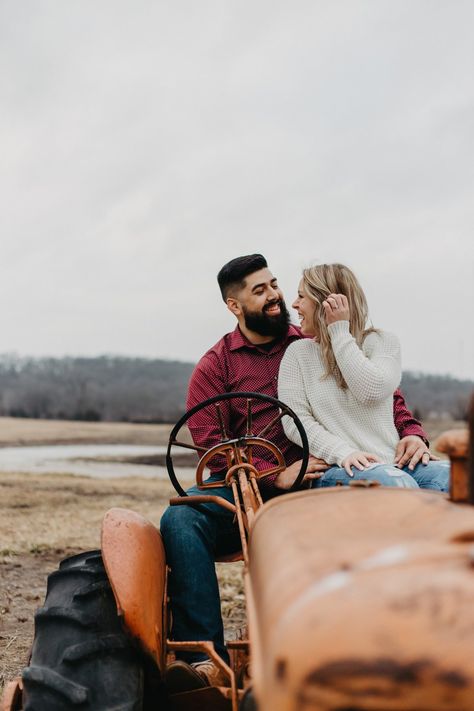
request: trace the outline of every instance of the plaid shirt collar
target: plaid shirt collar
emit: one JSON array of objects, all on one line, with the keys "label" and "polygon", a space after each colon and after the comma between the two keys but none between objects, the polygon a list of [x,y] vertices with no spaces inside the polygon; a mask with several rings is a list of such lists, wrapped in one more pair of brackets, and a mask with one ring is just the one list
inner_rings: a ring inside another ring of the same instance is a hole
[{"label": "plaid shirt collar", "polygon": [[[244,348],[259,349],[258,344],[253,344],[244,336],[238,325],[232,333],[231,331],[229,342],[229,349],[232,351],[236,351]],[[276,341],[270,352],[275,352],[286,346],[290,341],[302,338],[300,329],[292,324],[290,323],[286,337],[283,339]]]}]

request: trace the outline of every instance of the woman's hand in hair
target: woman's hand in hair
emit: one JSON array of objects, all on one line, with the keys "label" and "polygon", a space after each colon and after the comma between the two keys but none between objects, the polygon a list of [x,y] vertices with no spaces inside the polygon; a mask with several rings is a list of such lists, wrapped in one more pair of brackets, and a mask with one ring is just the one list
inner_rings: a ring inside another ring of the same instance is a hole
[{"label": "woman's hand in hair", "polygon": [[343,320],[350,321],[350,312],[348,300],[346,296],[342,294],[330,294],[324,302],[323,300],[323,306],[327,325]]},{"label": "woman's hand in hair", "polygon": [[342,461],[342,466],[350,477],[354,476],[351,467],[353,466],[361,471],[368,467],[374,463],[381,463],[380,459],[377,455],[363,451],[354,451]]}]

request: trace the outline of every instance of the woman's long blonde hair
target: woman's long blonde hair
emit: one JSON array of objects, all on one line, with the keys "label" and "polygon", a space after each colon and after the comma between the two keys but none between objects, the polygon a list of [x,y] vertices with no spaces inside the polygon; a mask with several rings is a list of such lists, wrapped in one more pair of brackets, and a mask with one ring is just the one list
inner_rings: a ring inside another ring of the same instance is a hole
[{"label": "woman's long blonde hair", "polygon": [[367,328],[368,312],[368,307],[365,295],[357,279],[352,271],[344,265],[335,263],[316,265],[303,270],[303,290],[306,296],[315,304],[314,321],[313,325],[320,342],[322,358],[325,368],[324,378],[334,376],[338,385],[343,389],[347,389],[347,384],[338,366],[333,352],[322,303],[332,293],[344,294],[348,298],[350,312],[349,331],[360,347],[368,333],[377,331],[372,327]]}]

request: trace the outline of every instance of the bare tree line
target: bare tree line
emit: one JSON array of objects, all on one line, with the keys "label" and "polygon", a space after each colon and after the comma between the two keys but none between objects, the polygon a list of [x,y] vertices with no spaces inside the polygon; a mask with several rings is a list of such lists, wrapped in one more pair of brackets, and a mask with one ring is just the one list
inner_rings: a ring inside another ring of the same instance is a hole
[{"label": "bare tree line", "polygon": [[404,372],[402,379],[402,389],[406,397],[407,402],[416,416],[422,419],[431,418],[452,418],[456,420],[467,420],[468,405],[470,398],[474,391],[474,381],[456,379],[449,376],[432,375],[420,373]]},{"label": "bare tree line", "polygon": [[31,417],[45,419],[58,419],[151,422],[172,422],[184,412],[187,384],[193,368],[193,364],[170,361],[106,356],[90,358],[25,358],[9,355],[0,356],[0,414],[6,416]]},{"label": "bare tree line", "polygon": [[[60,358],[27,358],[9,354],[0,356],[0,415],[49,419],[61,419],[146,422],[174,422],[185,410],[186,389],[193,367],[191,363],[153,359],[106,356],[87,358],[72,357]],[[419,418],[440,417],[465,418],[469,396],[474,391],[474,381],[458,380],[451,377],[408,372],[403,375],[402,387],[409,406]]]}]

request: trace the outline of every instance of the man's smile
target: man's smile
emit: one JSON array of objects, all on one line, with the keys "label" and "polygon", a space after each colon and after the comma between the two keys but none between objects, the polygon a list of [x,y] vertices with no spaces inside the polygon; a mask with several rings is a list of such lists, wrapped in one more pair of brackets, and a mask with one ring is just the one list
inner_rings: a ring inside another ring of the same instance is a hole
[{"label": "man's smile", "polygon": [[275,301],[277,302],[270,303],[266,305],[263,309],[263,311],[267,314],[272,316],[281,314],[281,302],[279,301]]}]

